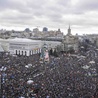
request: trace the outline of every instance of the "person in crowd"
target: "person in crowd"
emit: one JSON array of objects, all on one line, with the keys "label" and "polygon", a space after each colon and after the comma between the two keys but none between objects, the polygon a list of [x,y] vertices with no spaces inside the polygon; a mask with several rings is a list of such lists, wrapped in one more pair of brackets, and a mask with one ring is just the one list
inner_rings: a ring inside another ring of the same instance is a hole
[{"label": "person in crowd", "polygon": [[[95,94],[96,90],[96,85],[98,81],[97,72],[98,74],[98,51],[92,46],[90,46],[87,52],[82,52],[80,50],[78,54],[72,54],[68,55],[64,53],[59,55],[58,57],[50,56],[49,62],[47,63],[40,63],[39,59],[40,59],[39,55],[38,54],[34,54],[33,56],[26,57],[28,56],[15,56],[3,54],[2,58],[0,58],[0,67],[1,83],[2,93],[0,98],[93,98],[91,97],[98,98],[94,96],[93,96],[94,94],[97,95],[97,93]],[[29,83],[28,81],[29,79]]]}]

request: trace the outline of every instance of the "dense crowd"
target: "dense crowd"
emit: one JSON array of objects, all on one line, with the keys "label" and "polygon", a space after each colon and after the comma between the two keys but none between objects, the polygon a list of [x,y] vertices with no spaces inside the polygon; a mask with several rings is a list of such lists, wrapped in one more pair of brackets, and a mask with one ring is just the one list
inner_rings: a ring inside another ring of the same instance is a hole
[{"label": "dense crowd", "polygon": [[[75,54],[67,54],[65,53],[61,54],[60,53],[58,57],[50,56],[50,61],[47,63],[43,62],[45,63],[40,62],[40,58],[39,54],[36,54],[32,56],[26,57],[28,56],[21,56],[11,55],[4,53],[5,54],[0,54],[0,68],[1,88],[1,96],[0,98],[94,98],[94,96],[96,91],[96,87],[98,80],[97,76],[98,70],[98,52],[97,48],[90,45],[87,52],[82,51]],[[31,79],[31,83],[30,81]]]}]

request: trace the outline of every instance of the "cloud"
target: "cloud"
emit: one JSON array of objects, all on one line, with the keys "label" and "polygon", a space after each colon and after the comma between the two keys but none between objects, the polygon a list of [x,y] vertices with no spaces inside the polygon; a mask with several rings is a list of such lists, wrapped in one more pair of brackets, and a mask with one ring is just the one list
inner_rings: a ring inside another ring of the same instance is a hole
[{"label": "cloud", "polygon": [[90,30],[90,28],[93,28],[96,29],[96,33],[97,31],[98,21],[97,16],[98,18],[98,1],[96,0],[47,0],[49,1],[45,0],[0,0],[0,23],[1,27],[7,27],[11,28],[12,26],[15,27],[15,26],[18,27],[19,25],[19,29],[21,27],[31,26],[29,27],[42,26],[40,27],[46,26],[52,28],[60,28],[58,27],[65,29],[63,28],[67,29],[67,27],[69,24],[69,23],[71,24],[73,29],[74,29],[73,27],[78,30],[82,28],[83,30],[83,27],[85,31],[88,31],[87,29],[89,28],[89,32],[90,31],[94,29],[92,29]]},{"label": "cloud", "polygon": [[98,11],[98,0],[80,0],[82,1],[78,2],[78,7],[82,8],[84,11],[94,11],[92,10],[96,11],[94,10]]}]

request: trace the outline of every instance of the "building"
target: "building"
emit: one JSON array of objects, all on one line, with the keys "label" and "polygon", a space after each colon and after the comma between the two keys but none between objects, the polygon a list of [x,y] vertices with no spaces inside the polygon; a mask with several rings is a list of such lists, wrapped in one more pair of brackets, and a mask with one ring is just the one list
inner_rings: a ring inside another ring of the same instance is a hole
[{"label": "building", "polygon": [[71,50],[78,51],[78,41],[79,41],[77,36],[75,36],[71,34],[71,30],[70,26],[69,26],[67,35],[65,35],[63,40],[62,41],[62,45],[63,49],[62,47],[63,51],[67,51]]},{"label": "building", "polygon": [[61,42],[57,41],[51,41],[37,40],[33,40],[25,38],[15,38],[13,39],[0,39],[0,42],[2,46],[5,51],[10,53],[11,54],[20,55],[24,55],[29,56],[34,54],[38,54],[41,53],[42,46],[45,44],[47,44],[49,50],[50,49],[52,48],[53,50],[56,46],[61,44]]},{"label": "building", "polygon": [[71,34],[70,24],[68,30],[67,36],[68,34],[69,36],[73,34]]},{"label": "building", "polygon": [[24,36],[23,35],[22,31],[11,31],[11,35],[10,38],[15,38],[16,37],[20,38]]},{"label": "building", "polygon": [[43,32],[48,32],[48,28],[46,27],[44,27],[43,30]]},{"label": "building", "polygon": [[33,31],[35,33],[39,32],[39,29],[38,28],[34,28]]},{"label": "building", "polygon": [[32,39],[20,38],[16,38],[14,39],[9,39],[9,52],[12,54],[20,55],[24,55],[28,56],[42,52],[41,51],[41,44],[39,44],[39,41],[31,40]]}]

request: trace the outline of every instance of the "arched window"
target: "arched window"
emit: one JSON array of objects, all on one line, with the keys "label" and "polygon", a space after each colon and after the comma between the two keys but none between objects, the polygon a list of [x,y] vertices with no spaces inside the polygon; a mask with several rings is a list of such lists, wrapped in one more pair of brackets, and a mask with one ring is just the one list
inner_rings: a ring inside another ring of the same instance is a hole
[{"label": "arched window", "polygon": [[22,50],[22,54],[23,56],[23,52]]},{"label": "arched window", "polygon": [[16,51],[16,56],[17,54],[17,49]]},{"label": "arched window", "polygon": [[29,51],[30,56],[31,55],[31,51]]},{"label": "arched window", "polygon": [[20,54],[20,49],[19,51],[19,56]]},{"label": "arched window", "polygon": [[25,55],[26,57],[27,53],[25,50]]}]

